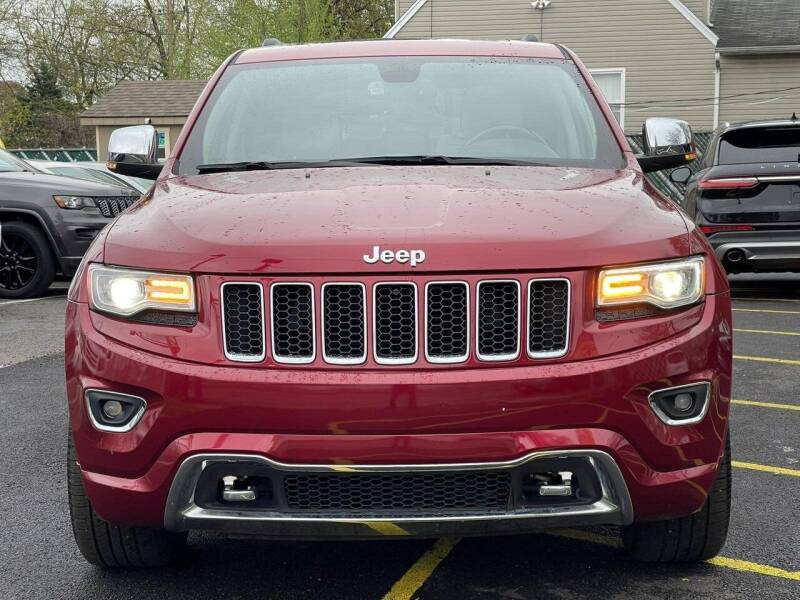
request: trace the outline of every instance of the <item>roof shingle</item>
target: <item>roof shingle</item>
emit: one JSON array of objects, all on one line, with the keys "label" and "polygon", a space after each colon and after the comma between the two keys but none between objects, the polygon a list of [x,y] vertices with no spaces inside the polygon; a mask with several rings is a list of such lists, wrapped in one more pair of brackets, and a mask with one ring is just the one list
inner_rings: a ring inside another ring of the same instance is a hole
[{"label": "roof shingle", "polygon": [[207,82],[196,80],[161,80],[159,81],[121,81],[111,90],[99,99],[89,108],[80,115],[84,118],[133,117],[187,117]]},{"label": "roof shingle", "polygon": [[718,48],[763,48],[783,46],[800,46],[800,0],[714,0],[712,15],[713,30],[719,37]]}]

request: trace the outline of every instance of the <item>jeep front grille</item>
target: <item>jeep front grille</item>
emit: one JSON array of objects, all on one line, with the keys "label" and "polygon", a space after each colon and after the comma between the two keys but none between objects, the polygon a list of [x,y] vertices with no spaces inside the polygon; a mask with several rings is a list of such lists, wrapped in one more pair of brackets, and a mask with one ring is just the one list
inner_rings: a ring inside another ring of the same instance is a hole
[{"label": "jeep front grille", "polygon": [[[277,364],[311,364],[318,360],[317,345],[321,346],[321,362],[335,365],[366,364],[369,355],[379,365],[406,365],[416,363],[421,352],[430,364],[465,363],[471,360],[501,362],[518,360],[521,354],[531,359],[544,359],[564,356],[569,348],[570,308],[570,279],[560,278],[508,279],[484,280],[476,282],[431,280],[426,282],[394,281],[370,284],[343,281],[273,282],[269,285],[268,306],[264,306],[264,293],[268,284],[257,281],[224,283],[221,289],[221,300],[225,355],[231,361],[260,362],[268,355]],[[270,351],[266,352],[265,339],[270,339]]]},{"label": "jeep front grille", "polygon": [[134,204],[139,198],[135,196],[121,196],[115,197],[97,197],[93,198],[95,204],[103,216],[109,218],[115,217]]}]

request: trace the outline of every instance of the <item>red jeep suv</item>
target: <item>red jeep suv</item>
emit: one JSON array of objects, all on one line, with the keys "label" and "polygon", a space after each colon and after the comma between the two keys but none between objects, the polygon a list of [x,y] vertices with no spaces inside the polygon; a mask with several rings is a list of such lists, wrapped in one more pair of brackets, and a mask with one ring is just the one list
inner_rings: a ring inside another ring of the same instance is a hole
[{"label": "red jeep suv", "polygon": [[148,125],[116,130],[109,143],[109,166],[121,173],[158,178],[152,190],[105,229],[87,253],[69,293],[66,332],[66,374],[70,416],[69,491],[74,535],[88,562],[107,567],[165,564],[178,554],[189,530],[208,529],[292,539],[475,535],[530,532],[544,527],[617,525],[632,556],[647,561],[693,561],[716,555],[726,538],[730,503],[729,405],[732,351],[729,287],[714,253],[688,216],[650,186],[642,173],[683,164],[694,158],[691,130],[685,122],[650,118],[644,125],[646,154],[635,157],[585,66],[564,46],[529,42],[379,41],[257,48],[233,54],[209,82],[164,167],[155,159],[155,131]]}]

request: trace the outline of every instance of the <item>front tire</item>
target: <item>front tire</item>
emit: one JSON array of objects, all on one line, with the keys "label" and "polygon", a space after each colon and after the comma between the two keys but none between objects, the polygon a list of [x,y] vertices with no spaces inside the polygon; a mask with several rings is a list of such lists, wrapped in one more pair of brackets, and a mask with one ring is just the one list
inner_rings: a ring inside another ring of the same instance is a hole
[{"label": "front tire", "polygon": [[125,568],[166,566],[174,562],[180,555],[186,541],[186,534],[177,534],[158,529],[132,526],[118,526],[102,520],[94,511],[85,491],[75,453],[74,444],[70,435],[68,446],[68,490],[71,520],[74,537],[80,551],[89,563],[104,568]]},{"label": "front tire", "polygon": [[0,299],[23,299],[41,296],[54,281],[56,267],[55,259],[45,238],[40,229],[28,223],[15,221],[3,223],[0,238]]},{"label": "front tire", "polygon": [[698,513],[685,517],[660,521],[636,523],[622,529],[622,536],[625,549],[634,559],[645,562],[693,562],[705,560],[716,556],[725,544],[729,524],[731,500],[731,463],[730,434],[728,433],[725,450],[714,483],[704,506]]}]

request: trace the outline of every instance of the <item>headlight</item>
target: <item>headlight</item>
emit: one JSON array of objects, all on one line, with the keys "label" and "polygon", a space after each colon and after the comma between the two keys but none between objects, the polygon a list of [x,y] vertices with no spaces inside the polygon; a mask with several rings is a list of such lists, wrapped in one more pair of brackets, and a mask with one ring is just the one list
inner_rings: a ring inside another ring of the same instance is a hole
[{"label": "headlight", "polygon": [[695,303],[701,298],[705,290],[704,257],[695,257],[686,260],[665,262],[624,268],[617,268],[600,271],[598,282],[597,303],[600,306],[647,303],[666,309],[678,307]]},{"label": "headlight", "polygon": [[53,196],[55,202],[60,208],[65,209],[77,210],[90,207],[94,207],[96,206],[93,198],[89,197],[62,195]]},{"label": "headlight", "polygon": [[189,276],[183,275],[148,272],[109,267],[93,264],[89,268],[91,307],[97,310],[123,316],[130,316],[147,309],[153,309],[169,311],[195,312],[195,299],[193,279]]}]

